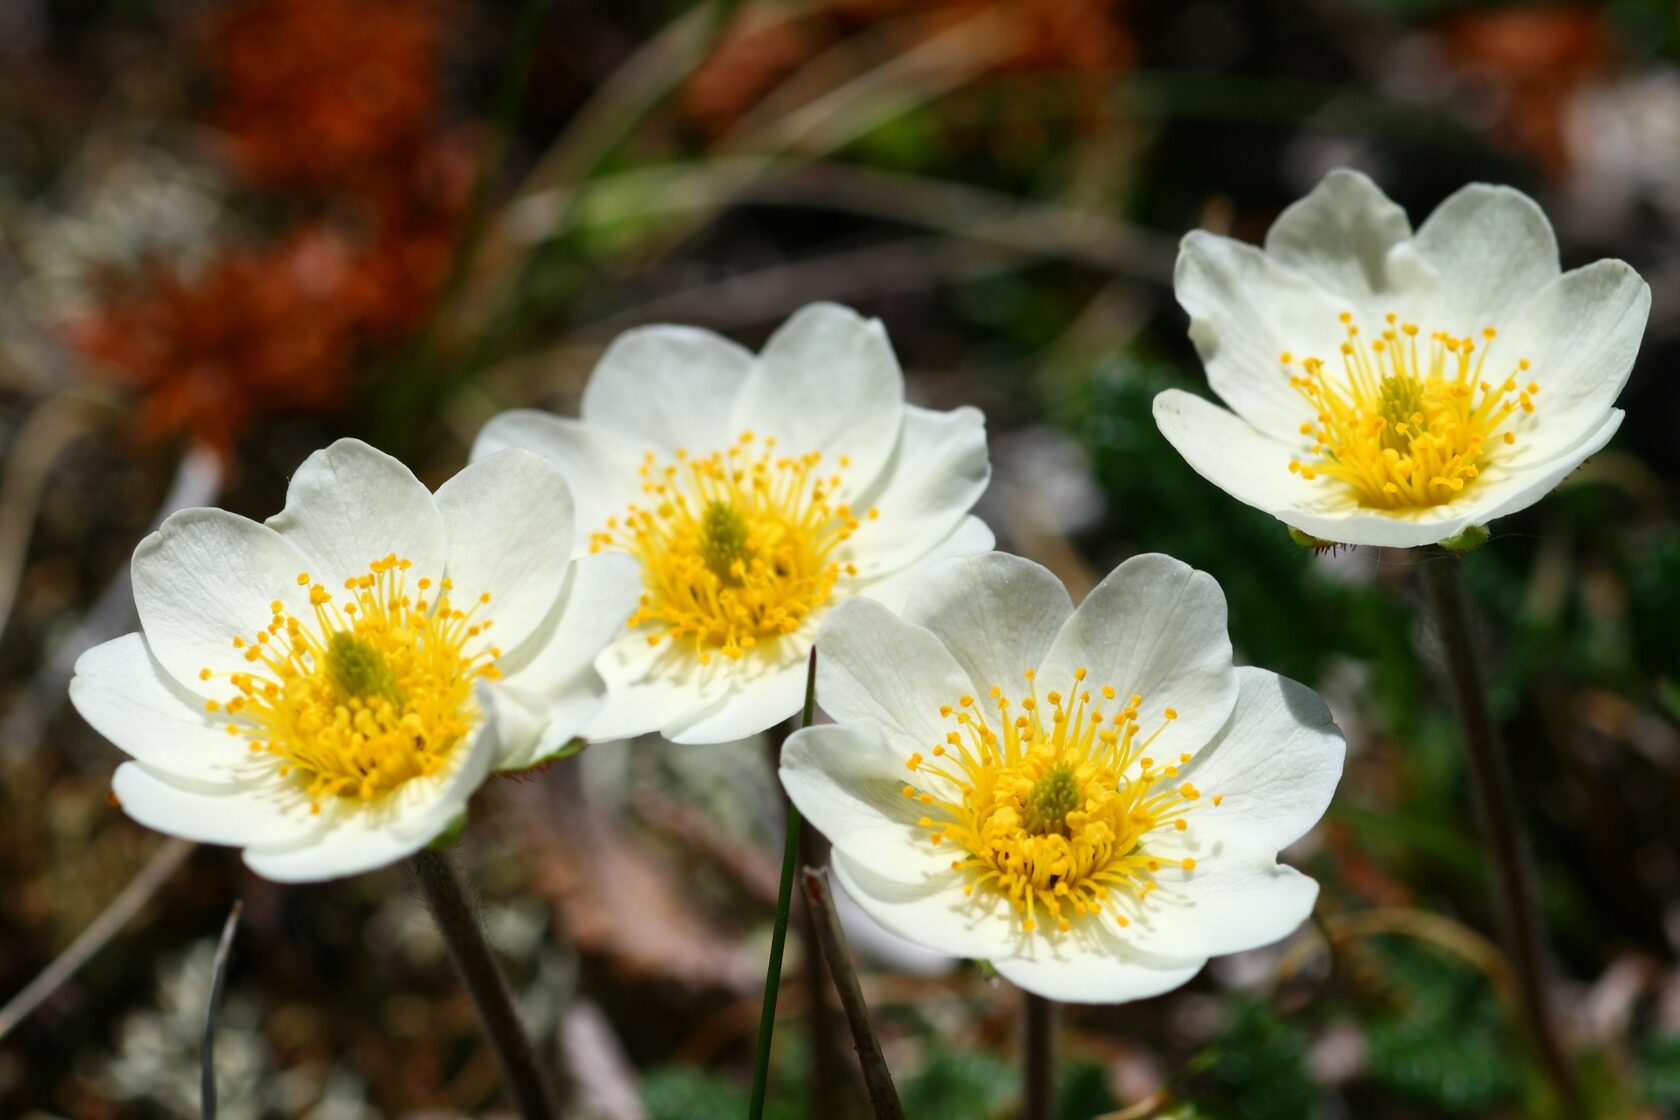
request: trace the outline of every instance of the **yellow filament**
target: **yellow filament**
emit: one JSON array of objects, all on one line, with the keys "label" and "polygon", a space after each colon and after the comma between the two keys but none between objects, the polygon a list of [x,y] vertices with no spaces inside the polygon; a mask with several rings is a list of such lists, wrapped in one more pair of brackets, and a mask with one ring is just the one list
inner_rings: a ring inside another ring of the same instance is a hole
[{"label": "yellow filament", "polygon": [[640,469],[644,498],[591,536],[591,552],[617,546],[633,554],[642,565],[644,594],[628,625],[653,627],[649,644],[667,640],[685,645],[701,663],[710,663],[713,653],[740,660],[761,641],[797,631],[807,618],[833,598],[837,584],[857,571],[838,556],[839,548],[861,524],[849,507],[832,501],[848,461],[842,456],[835,471],[824,470],[822,455],[778,456],[773,438],[760,439],[748,431],[727,450],[696,458],[679,449],[674,463],[661,464],[650,451]]},{"label": "yellow filament", "polygon": [[1294,357],[1286,351],[1279,357],[1293,387],[1313,408],[1312,418],[1300,424],[1300,434],[1312,440],[1307,459],[1291,460],[1288,469],[1310,481],[1322,475],[1345,484],[1362,507],[1393,511],[1422,509],[1453,501],[1515,440],[1514,413],[1534,413],[1538,383],[1518,384],[1530,367],[1526,358],[1518,361],[1513,372],[1498,382],[1484,379],[1486,363],[1498,332],[1490,326],[1482,332],[1482,342],[1437,331],[1420,344],[1418,326],[1389,314],[1378,337],[1367,339],[1349,311],[1341,314],[1346,336],[1340,347],[1341,369],[1334,370],[1318,357],[1303,358],[1296,373]]},{"label": "yellow filament", "polygon": [[[913,753],[906,767],[929,784],[902,786],[902,795],[927,807],[919,822],[932,842],[966,850],[951,866],[968,873],[964,892],[993,891],[1007,899],[1027,932],[1039,928],[1041,919],[1063,933],[1083,918],[1108,912],[1123,927],[1131,924],[1157,885],[1156,874],[1166,862],[1188,872],[1195,861],[1164,857],[1151,848],[1157,834],[1183,832],[1200,791],[1187,782],[1174,783],[1177,767],[1158,768],[1145,753],[1179,713],[1166,708],[1155,731],[1143,735],[1138,720],[1142,696],[1133,695],[1123,709],[1108,715],[1093,701],[1080,668],[1067,695],[1052,690],[1040,704],[1032,670],[1027,672],[1028,692],[1015,715],[1001,685],[989,690],[997,712],[991,720],[971,696],[939,710],[954,726],[929,753]],[[1116,690],[1104,685],[1100,696],[1113,700]]]}]

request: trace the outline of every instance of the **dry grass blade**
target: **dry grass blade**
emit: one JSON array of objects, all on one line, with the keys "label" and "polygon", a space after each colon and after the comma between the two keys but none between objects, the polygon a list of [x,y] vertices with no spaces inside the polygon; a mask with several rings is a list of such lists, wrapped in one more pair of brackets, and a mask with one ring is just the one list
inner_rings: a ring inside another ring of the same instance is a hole
[{"label": "dry grass blade", "polygon": [[214,1062],[214,1037],[231,949],[243,907],[242,901],[235,901],[224,924],[214,960],[201,1051],[201,1120],[214,1120],[217,1109],[217,1099]]},{"label": "dry grass blade", "polygon": [[16,1026],[77,972],[126,925],[163,885],[196,846],[190,841],[172,838],[165,842],[116,899],[35,979],[0,1009],[0,1039],[4,1039]]},{"label": "dry grass blade", "polygon": [[805,897],[810,911],[817,940],[825,957],[851,1031],[873,1110],[877,1120],[903,1120],[905,1115],[870,1019],[858,976],[847,948],[831,895],[826,872],[806,867],[802,874]]}]

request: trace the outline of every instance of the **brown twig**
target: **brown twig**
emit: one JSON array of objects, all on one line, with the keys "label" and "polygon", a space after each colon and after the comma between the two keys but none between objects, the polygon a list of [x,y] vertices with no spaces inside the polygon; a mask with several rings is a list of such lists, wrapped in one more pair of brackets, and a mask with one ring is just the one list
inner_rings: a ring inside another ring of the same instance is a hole
[{"label": "brown twig", "polygon": [[133,879],[92,923],[39,975],[0,1009],[0,1040],[4,1038],[55,991],[70,979],[120,931],[156,893],[195,847],[192,842],[171,837],[163,843]]},{"label": "brown twig", "polygon": [[905,1115],[869,1015],[858,976],[848,950],[833,902],[826,872],[806,866],[802,876],[807,907],[812,916],[815,937],[828,966],[851,1032],[868,1093],[877,1120],[903,1120]]}]

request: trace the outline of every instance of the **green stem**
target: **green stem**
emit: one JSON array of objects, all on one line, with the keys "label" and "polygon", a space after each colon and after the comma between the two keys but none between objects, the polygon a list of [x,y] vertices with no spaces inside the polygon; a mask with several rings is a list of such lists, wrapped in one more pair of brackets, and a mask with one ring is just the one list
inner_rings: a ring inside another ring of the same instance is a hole
[{"label": "green stem", "polygon": [[1545,980],[1544,930],[1511,776],[1489,709],[1485,679],[1476,644],[1458,555],[1437,549],[1420,566],[1445,651],[1454,703],[1460,720],[1477,820],[1493,864],[1495,905],[1502,945],[1514,971],[1526,1021],[1550,1077],[1564,1102],[1573,1110],[1580,1099],[1572,1068],[1559,1036]]},{"label": "green stem", "polygon": [[469,897],[446,854],[427,847],[410,858],[410,865],[459,974],[472,999],[484,1031],[496,1053],[523,1120],[552,1120],[557,1114],[554,1095],[528,1037],[517,1016],[507,982],[487,940]]},{"label": "green stem", "polygon": [[1024,1074],[1022,1120],[1052,1120],[1056,1113],[1056,1097],[1055,1080],[1057,1008],[1053,1002],[1030,992],[1024,992],[1023,1023],[1023,1058]]},{"label": "green stem", "polygon": [[[791,801],[788,805],[782,869],[755,1056],[754,1078],[748,1120],[761,1120],[764,1111],[771,1046],[786,937],[791,908],[793,884],[798,858],[802,817]],[[807,686],[800,728],[810,727],[814,718],[817,651],[813,646],[808,663]]]}]

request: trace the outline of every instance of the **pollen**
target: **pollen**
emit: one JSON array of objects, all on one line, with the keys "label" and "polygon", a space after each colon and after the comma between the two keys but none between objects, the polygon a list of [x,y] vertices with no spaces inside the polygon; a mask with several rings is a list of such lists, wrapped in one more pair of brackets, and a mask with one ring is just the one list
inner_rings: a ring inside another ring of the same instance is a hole
[{"label": "pollen", "polygon": [[[1147,733],[1137,721],[1141,697],[1115,715],[1094,706],[1083,668],[1075,673],[1073,689],[1039,694],[1032,673],[1017,706],[1027,714],[1010,720],[1011,704],[1000,685],[989,692],[997,700],[998,724],[988,724],[982,709],[943,705],[939,715],[956,726],[946,737],[950,750],[933,760],[916,751],[905,762],[921,786],[904,785],[903,793],[927,808],[919,823],[930,843],[955,846],[967,854],[951,866],[965,873],[964,893],[989,892],[1006,900],[1024,932],[1067,933],[1082,921],[1107,919],[1124,928],[1139,917],[1163,865],[1191,870],[1196,862],[1180,854],[1198,791],[1186,783],[1173,787],[1166,772],[1153,770],[1145,754],[1173,722],[1164,718]],[[1097,690],[1108,699],[1118,694],[1111,686]],[[1163,852],[1168,836],[1178,854]]]},{"label": "pollen", "polygon": [[470,611],[456,608],[446,591],[431,601],[410,596],[405,576],[411,564],[393,554],[375,562],[336,596],[301,572],[298,586],[310,586],[311,614],[296,618],[276,602],[269,623],[252,638],[234,638],[251,670],[226,674],[235,694],[224,703],[208,701],[206,710],[226,712],[228,733],[246,738],[253,754],[270,758],[278,774],[304,788],[316,812],[327,799],[348,798],[367,803],[391,795],[408,782],[440,773],[479,720],[472,689],[479,679],[496,679],[495,648],[468,649],[493,623],[476,616],[489,599],[482,595]]},{"label": "pollen", "polygon": [[1339,347],[1339,370],[1317,357],[1301,358],[1298,369],[1286,360],[1281,362],[1293,388],[1311,408],[1311,417],[1300,429],[1310,444],[1306,455],[1289,462],[1288,471],[1310,481],[1322,477],[1346,488],[1361,507],[1392,511],[1420,510],[1454,501],[1518,438],[1518,424],[1534,415],[1538,383],[1519,386],[1516,374],[1530,368],[1527,359],[1518,359],[1511,373],[1494,380],[1487,370],[1498,331],[1485,327],[1481,341],[1436,330],[1419,343],[1419,326],[1388,314],[1383,329],[1374,336],[1363,335],[1351,312],[1342,313],[1346,338]]},{"label": "pollen", "polygon": [[590,551],[622,548],[642,564],[643,596],[628,625],[650,628],[649,645],[670,641],[689,650],[700,663],[709,663],[716,653],[739,661],[760,643],[795,631],[835,596],[837,585],[857,574],[841,548],[861,524],[860,516],[834,498],[849,460],[841,456],[838,471],[825,466],[822,454],[779,455],[773,438],[743,433],[730,448],[700,457],[681,450],[669,464],[649,452],[640,468],[643,498],[591,536]]}]

